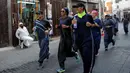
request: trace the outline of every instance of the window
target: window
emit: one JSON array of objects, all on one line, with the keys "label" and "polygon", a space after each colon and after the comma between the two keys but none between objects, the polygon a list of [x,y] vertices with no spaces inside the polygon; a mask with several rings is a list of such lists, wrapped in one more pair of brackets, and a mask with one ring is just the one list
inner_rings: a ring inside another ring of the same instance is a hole
[{"label": "window", "polygon": [[123,0],[115,0],[116,3],[118,3]]}]

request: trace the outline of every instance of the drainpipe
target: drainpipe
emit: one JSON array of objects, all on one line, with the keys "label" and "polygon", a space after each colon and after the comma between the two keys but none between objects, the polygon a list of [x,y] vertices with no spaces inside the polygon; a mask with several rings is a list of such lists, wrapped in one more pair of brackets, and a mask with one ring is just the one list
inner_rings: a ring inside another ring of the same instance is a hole
[{"label": "drainpipe", "polygon": [[88,4],[89,0],[87,0],[85,7],[86,6],[87,13],[88,11],[88,10],[89,4],[88,6],[89,2]]},{"label": "drainpipe", "polygon": [[9,46],[12,46],[12,30],[11,17],[11,0],[7,0],[7,4],[8,14],[8,36],[9,42]]},{"label": "drainpipe", "polygon": [[101,0],[99,0],[98,5],[99,3],[99,18],[101,19],[102,14],[100,13],[102,13],[101,10],[102,9],[101,4]]},{"label": "drainpipe", "polygon": [[67,7],[68,7],[71,12],[72,10],[72,4],[71,0],[67,0]]},{"label": "drainpipe", "polygon": [[23,12],[22,7],[22,1],[24,0],[20,0],[20,19],[22,19],[22,10]]}]

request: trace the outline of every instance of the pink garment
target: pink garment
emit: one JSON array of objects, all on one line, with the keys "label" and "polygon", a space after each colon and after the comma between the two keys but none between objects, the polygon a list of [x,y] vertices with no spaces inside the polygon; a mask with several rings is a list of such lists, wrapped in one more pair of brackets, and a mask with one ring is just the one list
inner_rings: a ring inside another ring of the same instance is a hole
[{"label": "pink garment", "polygon": [[97,15],[95,16],[98,16],[98,11],[94,10],[91,12]]}]

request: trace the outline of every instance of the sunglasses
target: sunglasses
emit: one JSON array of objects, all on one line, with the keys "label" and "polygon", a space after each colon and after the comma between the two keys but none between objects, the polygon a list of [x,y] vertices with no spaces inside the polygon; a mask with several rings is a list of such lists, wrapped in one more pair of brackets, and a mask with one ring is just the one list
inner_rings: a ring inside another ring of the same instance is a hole
[{"label": "sunglasses", "polygon": [[62,10],[61,12],[66,12]]}]

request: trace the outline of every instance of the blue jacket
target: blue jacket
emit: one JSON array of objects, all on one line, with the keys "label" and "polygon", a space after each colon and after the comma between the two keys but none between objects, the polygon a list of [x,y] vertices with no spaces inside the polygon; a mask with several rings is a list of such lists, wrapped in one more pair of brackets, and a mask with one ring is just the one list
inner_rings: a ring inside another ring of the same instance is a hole
[{"label": "blue jacket", "polygon": [[94,20],[95,23],[99,25],[99,27],[93,27],[93,35],[95,39],[97,36],[101,36],[101,32],[102,24],[101,20],[97,18],[97,19]]},{"label": "blue jacket", "polygon": [[113,34],[113,32],[115,25],[111,19],[105,19],[103,22],[103,27],[105,35],[106,37],[107,35],[112,36]]},{"label": "blue jacket", "polygon": [[45,30],[46,30],[51,27],[48,21],[44,20],[36,20],[34,23],[35,31],[37,32],[39,40],[40,39],[46,38],[45,37]]}]

